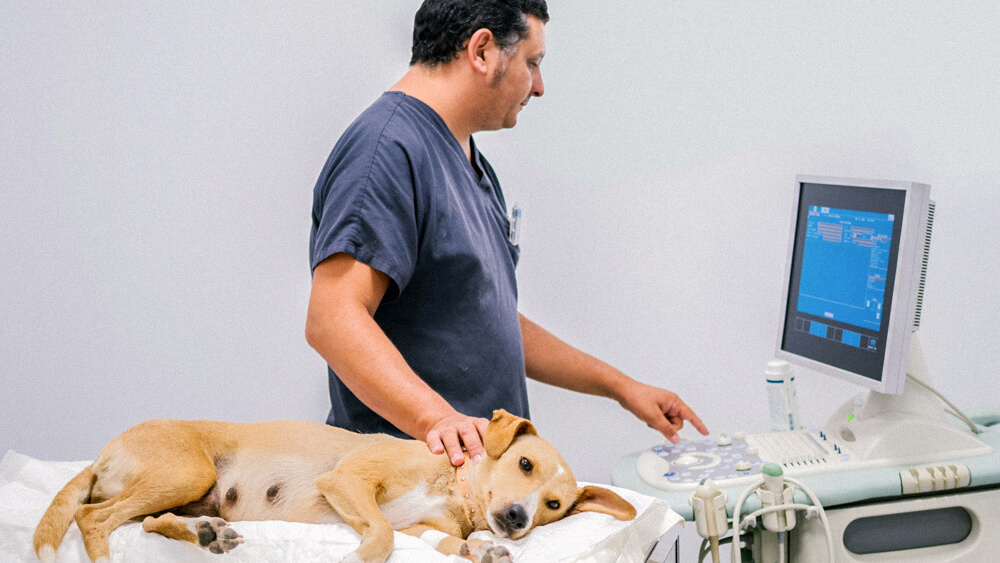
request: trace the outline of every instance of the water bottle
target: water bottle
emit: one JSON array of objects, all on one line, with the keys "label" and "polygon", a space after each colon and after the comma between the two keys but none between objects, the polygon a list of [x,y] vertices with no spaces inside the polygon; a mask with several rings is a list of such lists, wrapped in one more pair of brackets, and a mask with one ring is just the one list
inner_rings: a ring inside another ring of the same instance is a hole
[{"label": "water bottle", "polygon": [[771,360],[767,365],[765,372],[768,390],[768,398],[772,431],[790,431],[802,428],[800,421],[794,384],[794,375],[790,363],[780,360]]}]

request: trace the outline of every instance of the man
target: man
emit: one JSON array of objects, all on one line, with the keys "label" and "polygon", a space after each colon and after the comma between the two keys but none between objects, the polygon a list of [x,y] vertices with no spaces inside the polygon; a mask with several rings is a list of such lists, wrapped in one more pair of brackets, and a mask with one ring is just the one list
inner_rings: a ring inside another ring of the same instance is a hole
[{"label": "man", "polygon": [[409,71],[345,131],[329,158],[316,186],[311,243],[313,278],[306,329],[307,340],[328,363],[332,408],[328,423],[359,431],[405,434],[425,441],[433,453],[446,452],[455,466],[464,463],[463,445],[473,461],[483,454],[482,437],[492,410],[500,407],[522,417],[529,416],[525,377],[577,391],[612,398],[673,441],[686,420],[707,435],[701,420],[674,393],[637,382],[612,367],[569,346],[518,313],[514,270],[520,250],[510,242],[505,202],[493,169],[476,148],[472,133],[513,127],[527,101],[545,93],[539,67],[545,52],[544,25],[549,20],[545,0],[426,0],[415,17],[413,57]]}]

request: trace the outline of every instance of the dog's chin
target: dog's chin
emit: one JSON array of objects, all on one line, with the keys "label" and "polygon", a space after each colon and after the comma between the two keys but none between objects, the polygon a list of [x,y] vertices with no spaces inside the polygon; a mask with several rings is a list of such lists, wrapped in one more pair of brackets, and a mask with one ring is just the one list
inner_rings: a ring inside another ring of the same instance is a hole
[{"label": "dog's chin", "polygon": [[507,539],[514,540],[519,540],[525,537],[530,531],[530,527],[517,533],[507,536]]}]

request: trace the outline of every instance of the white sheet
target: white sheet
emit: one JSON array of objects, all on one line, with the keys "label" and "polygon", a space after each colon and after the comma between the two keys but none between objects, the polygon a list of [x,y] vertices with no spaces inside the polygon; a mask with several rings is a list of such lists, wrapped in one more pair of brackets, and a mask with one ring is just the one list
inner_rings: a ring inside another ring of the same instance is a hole
[{"label": "white sheet", "polygon": [[[189,561],[195,563],[331,562],[338,561],[359,546],[359,536],[347,525],[314,525],[269,521],[265,522],[236,522],[231,526],[244,536],[245,543],[225,556],[214,555],[182,542],[143,532],[139,523],[128,523],[115,530],[110,537],[112,563]],[[495,538],[488,532],[478,532],[472,536],[492,540],[509,548],[516,563],[550,563],[575,561],[601,563],[642,561],[652,542],[683,520],[662,501],[624,489],[610,487],[635,506],[639,516],[630,522],[620,522],[607,515],[590,513],[579,514],[534,530],[526,538],[516,541]],[[0,562],[37,562],[31,543],[35,527],[54,496],[69,480],[90,463],[86,461],[68,462],[41,461],[9,450],[0,463]],[[463,558],[442,556],[420,540],[397,532],[394,550],[387,563],[468,563]],[[65,536],[58,552],[58,563],[89,563],[79,530],[74,523]]]}]

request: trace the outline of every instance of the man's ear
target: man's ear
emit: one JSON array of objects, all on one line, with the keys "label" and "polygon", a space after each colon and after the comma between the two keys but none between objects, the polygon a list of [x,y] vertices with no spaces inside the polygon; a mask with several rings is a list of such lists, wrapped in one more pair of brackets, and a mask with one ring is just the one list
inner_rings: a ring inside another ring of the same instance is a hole
[{"label": "man's ear", "polygon": [[484,75],[488,74],[489,70],[487,62],[487,52],[494,43],[493,33],[489,29],[483,28],[476,31],[470,38],[466,44],[464,54],[475,71]]},{"label": "man's ear", "polygon": [[593,486],[586,486],[577,490],[577,500],[566,516],[582,512],[596,512],[610,515],[619,520],[631,520],[637,515],[636,509],[627,501],[616,493],[605,488]]},{"label": "man's ear", "polygon": [[513,415],[502,409],[494,410],[492,419],[488,425],[483,442],[487,455],[493,458],[499,458],[509,447],[515,438],[523,434],[538,435],[530,421]]}]

